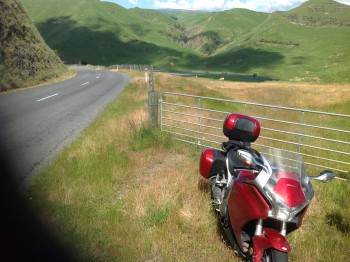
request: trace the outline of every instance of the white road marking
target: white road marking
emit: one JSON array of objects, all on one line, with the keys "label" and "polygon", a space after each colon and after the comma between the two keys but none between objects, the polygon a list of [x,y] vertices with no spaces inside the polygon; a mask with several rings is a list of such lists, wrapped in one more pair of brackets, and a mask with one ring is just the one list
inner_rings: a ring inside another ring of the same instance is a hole
[{"label": "white road marking", "polygon": [[36,101],[39,102],[49,98],[59,95],[59,93],[58,93],[51,95],[40,99],[38,100]]},{"label": "white road marking", "polygon": [[84,85],[82,86],[89,84],[91,82],[87,82],[81,85]]}]

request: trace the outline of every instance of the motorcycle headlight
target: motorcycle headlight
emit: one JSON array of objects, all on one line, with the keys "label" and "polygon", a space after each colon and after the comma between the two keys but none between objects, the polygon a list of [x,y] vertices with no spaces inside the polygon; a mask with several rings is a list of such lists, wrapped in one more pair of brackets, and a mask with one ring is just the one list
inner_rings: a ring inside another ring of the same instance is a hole
[{"label": "motorcycle headlight", "polygon": [[278,220],[287,222],[288,221],[291,219],[292,211],[292,209],[291,208],[287,208],[285,204],[273,194],[271,192],[267,191],[265,192],[266,196],[270,199],[272,204],[272,208],[270,212],[269,211],[269,216],[277,219]]},{"label": "motorcycle headlight", "polygon": [[287,210],[282,208],[279,208],[275,211],[277,211],[275,215],[275,217],[279,220],[284,221],[288,221],[288,220],[290,216],[290,212]]}]

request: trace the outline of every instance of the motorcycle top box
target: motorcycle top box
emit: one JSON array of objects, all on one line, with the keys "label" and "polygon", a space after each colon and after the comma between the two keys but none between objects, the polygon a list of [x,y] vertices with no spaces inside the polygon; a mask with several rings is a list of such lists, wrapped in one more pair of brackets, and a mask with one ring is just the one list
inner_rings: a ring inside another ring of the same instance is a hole
[{"label": "motorcycle top box", "polygon": [[[250,142],[254,142],[258,137],[260,133],[260,123],[255,119],[249,116],[244,115],[240,114],[229,114],[226,118],[223,125],[223,132],[225,136],[234,141]],[[204,178],[208,179],[222,172],[226,172],[226,153],[222,151],[210,148],[206,148],[202,153],[200,160],[200,173]],[[241,143],[242,146],[248,144],[244,143]],[[239,143],[235,143],[238,145]]]},{"label": "motorcycle top box", "polygon": [[223,125],[223,132],[225,136],[232,140],[242,141],[249,142],[255,142],[258,137],[260,133],[260,123],[255,119],[251,117],[245,115],[237,114],[229,114],[226,118]]}]

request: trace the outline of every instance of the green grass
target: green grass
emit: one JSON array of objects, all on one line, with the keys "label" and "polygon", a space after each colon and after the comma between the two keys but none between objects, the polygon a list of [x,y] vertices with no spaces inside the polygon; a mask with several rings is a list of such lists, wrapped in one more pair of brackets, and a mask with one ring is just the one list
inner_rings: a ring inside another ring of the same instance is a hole
[{"label": "green grass", "polygon": [[[225,241],[210,204],[210,196],[208,185],[199,178],[198,161],[201,148],[174,141],[168,134],[149,128],[147,116],[147,90],[141,75],[134,75],[134,82],[121,93],[119,98],[110,104],[94,122],[82,133],[80,137],[65,149],[44,172],[34,177],[28,192],[32,209],[40,216],[40,220],[56,238],[64,242],[72,254],[81,260],[127,261],[144,261],[148,260],[171,261],[239,261],[232,249]],[[350,189],[350,184],[339,181],[333,181],[327,184],[314,183],[316,193],[301,228],[288,237],[292,247],[291,258],[295,261],[344,261],[348,259],[350,242],[348,193]],[[189,78],[156,74],[156,87],[158,91],[181,91],[185,93],[213,95],[213,90],[221,97],[245,100],[254,92],[260,89],[274,93],[275,99],[290,92],[290,83],[283,86],[271,83],[247,84],[236,84],[210,80]],[[346,103],[342,103],[349,93],[344,89],[338,88],[342,99],[329,106],[337,106],[340,113],[348,108]],[[331,86],[317,86],[318,93],[314,98],[320,105]],[[315,85],[293,85],[294,89],[301,93],[307,90],[314,90]],[[272,103],[271,96],[260,95],[256,102]],[[310,99],[304,98],[304,106],[310,105],[317,106]],[[284,101],[292,107],[296,101],[291,94],[290,101]],[[206,106],[218,106],[210,103]],[[340,250],[332,253],[328,250]]]},{"label": "green grass", "polygon": [[[132,164],[134,160],[130,156],[128,150],[131,150],[128,140],[126,135],[135,131],[133,127],[129,127],[128,122],[123,116],[135,110],[135,105],[130,100],[130,93],[135,94],[135,85],[122,94],[118,102],[111,105],[107,109],[78,140],[73,143],[68,149],[64,150],[52,166],[42,174],[36,178],[30,194],[33,199],[38,200],[45,195],[48,197],[46,203],[41,203],[38,207],[42,213],[43,223],[53,227],[58,237],[69,243],[72,249],[82,259],[104,258],[119,257],[118,246],[123,247],[125,243],[122,235],[135,235],[137,230],[132,227],[126,226],[120,229],[119,225],[128,223],[125,213],[126,205],[125,200],[119,197],[118,192],[128,180],[132,173]],[[112,133],[123,121],[124,133]],[[130,256],[134,258],[132,248],[129,249]],[[106,138],[105,133],[111,133],[110,137]],[[109,234],[114,231],[117,235]],[[112,242],[116,246],[111,246]]]}]

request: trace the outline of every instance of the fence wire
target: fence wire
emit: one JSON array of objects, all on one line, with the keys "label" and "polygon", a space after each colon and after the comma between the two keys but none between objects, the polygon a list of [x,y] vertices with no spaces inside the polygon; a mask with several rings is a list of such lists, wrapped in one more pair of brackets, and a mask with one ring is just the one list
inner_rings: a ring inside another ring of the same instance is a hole
[{"label": "fence wire", "polygon": [[198,96],[168,92],[163,92],[160,97],[160,125],[162,130],[172,134],[174,138],[180,141],[203,147],[221,148],[221,143],[227,140],[222,131],[223,122],[228,113],[238,113],[250,115],[258,120],[261,124],[261,131],[259,139],[251,146],[260,151],[269,148],[277,148],[302,155],[308,171],[313,175],[325,169],[331,170],[337,173],[339,179],[350,179],[349,173],[350,145],[350,115],[339,114],[278,106]]}]

